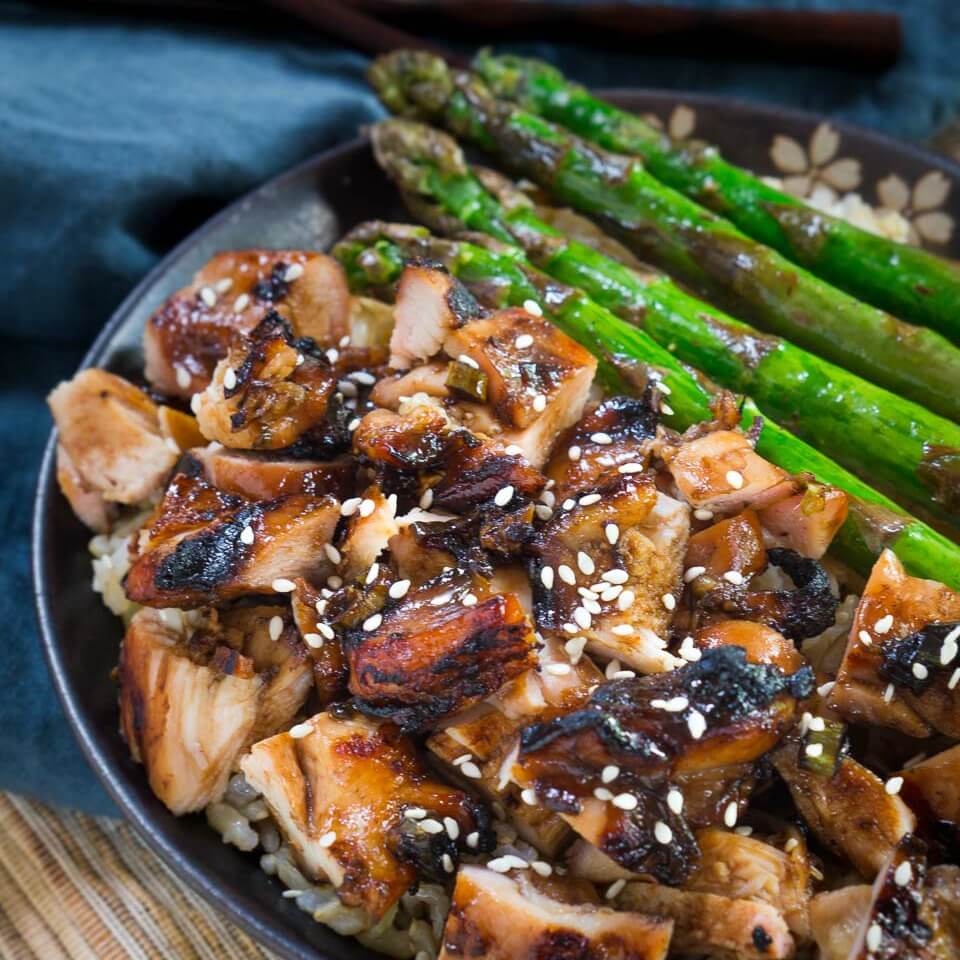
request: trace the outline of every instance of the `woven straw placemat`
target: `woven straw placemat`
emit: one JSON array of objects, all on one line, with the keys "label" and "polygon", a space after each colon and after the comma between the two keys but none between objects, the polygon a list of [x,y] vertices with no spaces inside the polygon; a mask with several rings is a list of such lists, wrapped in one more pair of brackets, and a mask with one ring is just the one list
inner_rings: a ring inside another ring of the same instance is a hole
[{"label": "woven straw placemat", "polygon": [[172,960],[271,960],[275,958],[188,889],[123,822],[53,809],[15,795],[0,793],[0,956],[4,960],[66,960],[153,960],[160,957]]}]

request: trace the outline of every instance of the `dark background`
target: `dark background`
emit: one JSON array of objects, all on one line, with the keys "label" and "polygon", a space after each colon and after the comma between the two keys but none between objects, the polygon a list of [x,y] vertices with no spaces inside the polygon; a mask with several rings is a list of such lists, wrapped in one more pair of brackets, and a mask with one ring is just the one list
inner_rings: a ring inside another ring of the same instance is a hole
[{"label": "dark background", "polygon": [[[92,339],[129,289],[173,245],[233,198],[298,161],[353,135],[381,111],[362,80],[367,59],[258,4],[192,11],[182,5],[14,3],[0,1],[0,445],[5,466],[0,483],[0,644],[0,787],[103,813],[112,809],[81,758],[59,709],[39,650],[31,596],[28,532],[39,457],[51,425],[43,398],[53,384],[72,373]],[[506,34],[496,39],[498,47],[547,58],[576,78],[597,86],[640,86],[716,92],[795,106],[862,124],[910,140],[925,141],[956,117],[960,100],[960,4],[955,0],[835,2],[765,4],[790,9],[891,10],[903,16],[904,49],[898,65],[887,71],[768,62],[748,52],[737,59],[657,55],[655,43],[615,50],[569,42],[512,44]],[[700,6],[733,7],[747,4],[701,2]]]}]

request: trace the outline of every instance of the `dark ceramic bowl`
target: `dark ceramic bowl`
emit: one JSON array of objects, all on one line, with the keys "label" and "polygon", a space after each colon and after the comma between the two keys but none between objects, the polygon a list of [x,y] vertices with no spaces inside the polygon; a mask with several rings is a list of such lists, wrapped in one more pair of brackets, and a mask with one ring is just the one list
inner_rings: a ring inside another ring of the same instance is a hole
[{"label": "dark ceramic bowl", "polygon": [[[261,872],[256,858],[224,845],[199,815],[176,819],[153,797],[142,771],[132,760],[119,736],[115,687],[109,676],[117,658],[120,626],[92,591],[88,535],[58,491],[54,471],[55,436],[51,435],[42,465],[36,498],[33,537],[36,601],[43,644],[58,693],[86,757],[125,816],[178,875],[268,947],[290,960],[359,960],[373,955],[354,941],[337,936],[282,898],[279,883]],[[859,191],[869,203],[877,203],[878,193],[901,205],[925,240],[941,238],[960,214],[960,169],[942,158],[871,133],[837,124],[834,136],[817,118],[800,113],[701,95],[682,95],[620,90],[610,97],[639,113],[656,115],[678,137],[692,134],[718,144],[728,158],[765,174],[784,173]],[[185,240],[141,282],[114,314],[84,360],[84,366],[104,366],[121,372],[139,367],[141,331],[150,313],[218,250],[251,246],[327,248],[350,227],[367,218],[406,219],[393,188],[376,166],[366,141],[357,140],[309,160],[239,200]],[[774,153],[789,170],[778,170],[770,154],[775,140],[780,144]],[[956,242],[933,247],[956,257]]]}]

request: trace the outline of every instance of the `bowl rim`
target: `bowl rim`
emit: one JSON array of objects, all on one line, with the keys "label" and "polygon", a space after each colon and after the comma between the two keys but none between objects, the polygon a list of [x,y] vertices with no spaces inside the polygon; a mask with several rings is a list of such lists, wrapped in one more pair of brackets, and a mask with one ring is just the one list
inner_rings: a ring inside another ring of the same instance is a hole
[{"label": "bowl rim", "polygon": [[[93,731],[93,722],[81,708],[59,651],[64,643],[53,624],[53,598],[49,595],[43,546],[52,532],[46,505],[56,486],[55,471],[57,432],[54,426],[44,447],[33,504],[30,544],[34,605],[43,652],[58,697],[72,731],[87,762],[122,815],[151,850],[196,893],[267,948],[290,960],[317,960],[325,955],[266,917],[244,911],[214,877],[208,875],[202,864],[154,828],[152,815],[145,810],[131,791],[127,776],[112,767],[109,758],[100,753]],[[824,122],[870,146],[904,155],[951,174],[960,184],[960,164],[925,147],[893,138],[879,131],[824,116],[811,111],[714,93],[641,87],[618,87],[599,90],[598,94],[631,110],[645,101],[657,101],[702,108],[721,108],[811,129]],[[242,207],[311,170],[315,166],[364,147],[370,140],[363,134],[314,154],[242,195],[191,232],[162,257],[118,305],[82,359],[78,370],[96,365],[106,353],[116,333],[148,290],[203,238]]]}]

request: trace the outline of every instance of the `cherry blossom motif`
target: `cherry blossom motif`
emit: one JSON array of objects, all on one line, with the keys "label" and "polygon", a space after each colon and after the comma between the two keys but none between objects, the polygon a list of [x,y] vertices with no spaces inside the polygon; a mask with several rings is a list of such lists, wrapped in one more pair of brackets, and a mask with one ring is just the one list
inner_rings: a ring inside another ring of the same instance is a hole
[{"label": "cherry blossom motif", "polygon": [[806,148],[793,138],[782,134],[776,135],[770,150],[770,156],[775,166],[783,175],[783,189],[800,198],[810,197],[816,189],[819,201],[836,200],[839,193],[851,191],[858,187],[861,181],[861,168],[859,160],[847,157],[836,158],[840,142],[840,134],[825,121],[814,129]]},{"label": "cherry blossom motif", "polygon": [[696,124],[696,112],[688,106],[683,104],[678,104],[671,113],[665,126],[661,118],[653,114],[643,115],[643,119],[652,126],[660,130],[665,130],[673,140],[685,140],[693,134]]},{"label": "cherry blossom motif", "polygon": [[891,174],[878,182],[876,188],[880,207],[897,212],[910,223],[910,242],[919,243],[925,241],[939,245],[947,244],[951,239],[955,225],[952,216],[940,209],[949,195],[952,185],[951,181],[939,171],[933,170],[920,177],[911,188],[899,175]]}]

